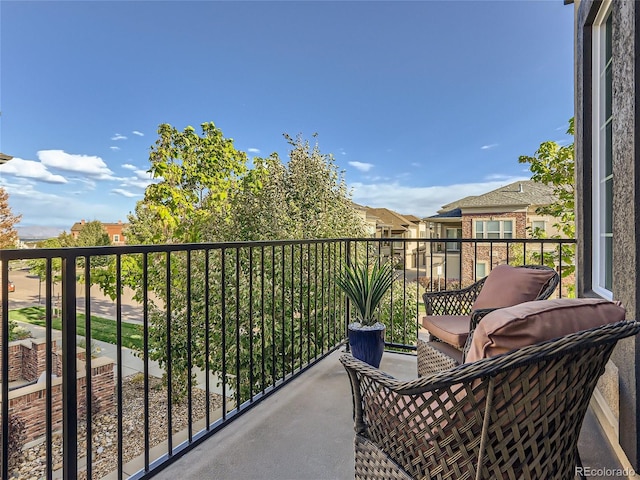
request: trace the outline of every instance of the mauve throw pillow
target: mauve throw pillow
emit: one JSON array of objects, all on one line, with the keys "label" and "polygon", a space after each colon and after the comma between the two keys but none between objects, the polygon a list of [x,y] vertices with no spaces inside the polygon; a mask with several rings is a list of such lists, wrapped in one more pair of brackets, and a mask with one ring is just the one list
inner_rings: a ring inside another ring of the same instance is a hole
[{"label": "mauve throw pillow", "polygon": [[534,300],[538,297],[547,283],[556,273],[552,270],[513,267],[505,264],[496,266],[490,273],[473,305],[472,310],[491,308],[503,308]]},{"label": "mauve throw pillow", "polygon": [[486,315],[478,325],[474,333],[471,346],[465,360],[467,363],[501,354],[520,348],[567,335],[573,333],[625,320],[625,310],[620,303],[601,299],[556,299],[534,301],[496,310]]}]

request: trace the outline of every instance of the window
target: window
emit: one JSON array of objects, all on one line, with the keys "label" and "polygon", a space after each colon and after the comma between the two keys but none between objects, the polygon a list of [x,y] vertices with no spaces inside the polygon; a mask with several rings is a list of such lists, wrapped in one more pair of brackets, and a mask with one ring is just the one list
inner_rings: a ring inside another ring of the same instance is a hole
[{"label": "window", "polygon": [[612,123],[613,119],[612,102],[612,29],[611,1],[604,1],[593,25],[593,66],[592,91],[593,123],[592,178],[593,262],[592,288],[595,292],[608,298],[612,298],[613,247],[612,213],[613,209],[613,183],[614,177],[612,167],[613,150],[612,145]]},{"label": "window", "polygon": [[494,220],[475,220],[475,238],[499,239],[501,238],[506,239],[513,238],[513,220],[502,220],[498,221]]},{"label": "window", "polygon": [[120,237],[119,234],[114,234],[113,237],[113,241],[114,243],[118,243],[120,241]]},{"label": "window", "polygon": [[[457,238],[462,238],[462,228],[446,228],[446,237],[450,239]],[[460,242],[446,242],[446,251],[460,251]]]},{"label": "window", "polygon": [[486,263],[482,262],[476,262],[475,270],[476,280],[479,280],[483,278],[487,275],[486,270],[487,266]]},{"label": "window", "polygon": [[534,232],[539,231],[540,233],[544,233],[545,231],[545,221],[532,221],[531,230],[532,233],[536,233]]}]

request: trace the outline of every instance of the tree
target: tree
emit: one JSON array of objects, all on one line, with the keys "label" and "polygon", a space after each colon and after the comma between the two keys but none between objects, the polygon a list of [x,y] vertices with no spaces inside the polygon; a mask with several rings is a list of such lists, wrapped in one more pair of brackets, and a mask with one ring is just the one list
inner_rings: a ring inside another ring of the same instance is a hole
[{"label": "tree", "polygon": [[[266,159],[258,158],[254,159],[254,168],[244,177],[240,188],[230,202],[229,221],[225,229],[225,240],[240,240],[298,239],[360,237],[365,234],[364,223],[353,207],[343,172],[339,172],[332,155],[322,153],[317,142],[313,147],[299,135],[294,139],[285,133],[285,138],[290,146],[289,159],[285,165],[275,153]],[[209,230],[219,231],[224,226],[219,224]]]},{"label": "tree", "polygon": [[[537,208],[537,213],[555,217],[558,221],[553,225],[567,238],[575,238],[575,203],[574,190],[575,176],[574,143],[562,147],[554,141],[546,141],[541,144],[533,156],[519,156],[519,163],[528,163],[531,172],[533,181],[552,186],[556,200],[548,205]],[[562,245],[558,252],[553,255],[546,254],[542,260],[549,266],[555,266],[562,259],[562,277],[566,277],[575,272],[574,258],[575,252],[575,245]],[[567,134],[574,135],[574,119],[570,118]],[[545,235],[538,231],[534,231],[531,235],[535,238],[541,238]],[[569,285],[569,293],[573,292],[574,287]],[[555,235],[551,238],[560,238],[560,235]]]},{"label": "tree", "polygon": [[[201,124],[202,136],[198,135],[193,127],[189,126],[182,132],[167,124],[161,124],[158,130],[159,138],[152,148],[149,159],[151,164],[150,173],[158,182],[147,187],[142,204],[136,211],[146,208],[144,220],[155,219],[157,227],[150,230],[152,236],[143,240],[152,240],[157,243],[201,242],[205,232],[204,227],[212,216],[223,213],[225,203],[242,175],[246,172],[246,154],[235,149],[232,139],[224,138],[221,130],[212,122]],[[130,236],[140,231],[139,217],[130,216],[131,225],[128,232]]]},{"label": "tree", "polygon": [[[149,356],[166,369],[168,364],[167,335],[171,335],[172,390],[176,401],[186,393],[189,365],[204,368],[207,361],[220,378],[222,371],[237,372],[232,386],[240,403],[258,388],[255,369],[264,364],[270,381],[283,376],[299,366],[300,353],[320,351],[330,344],[329,334],[314,322],[338,316],[337,306],[320,311],[315,308],[331,283],[330,272],[311,270],[311,258],[337,262],[337,252],[290,247],[272,252],[258,263],[250,260],[250,249],[211,253],[193,252],[188,263],[186,255],[181,251],[170,256],[171,281],[167,282],[167,255],[155,255],[148,263],[148,286],[154,297],[149,309]],[[351,205],[343,174],[338,171],[331,156],[322,154],[317,145],[313,147],[299,137],[295,140],[286,137],[292,148],[286,165],[274,154],[265,159],[256,158],[252,170],[246,167],[247,157],[211,123],[203,124],[203,135],[198,137],[190,126],[183,133],[168,125],[160,125],[159,136],[150,156],[151,172],[159,182],[148,187],[144,198],[129,217],[128,237],[135,243],[160,243],[358,236],[364,233],[363,223]],[[123,276],[141,299],[141,266],[139,257],[123,263]],[[262,341],[290,359],[292,363],[273,365],[271,355],[256,359],[261,354],[256,343]],[[264,283],[273,293],[259,296],[252,292],[252,279],[264,278]],[[318,282],[303,285],[292,278],[291,271]],[[209,359],[205,358],[205,333],[207,323],[209,327]],[[187,332],[191,332],[191,360],[187,356],[189,345]],[[208,277],[211,287],[207,298],[204,287]],[[254,318],[260,310],[267,313],[264,319]],[[186,290],[187,278],[191,279],[189,297]],[[171,305],[170,319],[165,308],[169,300]],[[264,328],[254,328],[258,321],[264,321]],[[204,317],[208,306],[209,318]]]},{"label": "tree", "polygon": [[103,246],[111,245],[110,238],[103,225],[100,221],[96,220],[85,223],[78,235],[75,245],[80,247]]},{"label": "tree", "polygon": [[21,215],[14,215],[12,212],[8,202],[9,196],[5,189],[0,187],[0,248],[15,248],[18,241],[18,234],[14,226],[21,220]]}]

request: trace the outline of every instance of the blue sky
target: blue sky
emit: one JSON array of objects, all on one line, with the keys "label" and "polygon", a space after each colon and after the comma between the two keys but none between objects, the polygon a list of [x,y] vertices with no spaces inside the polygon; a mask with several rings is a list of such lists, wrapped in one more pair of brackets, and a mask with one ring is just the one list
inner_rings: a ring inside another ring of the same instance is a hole
[{"label": "blue sky", "polygon": [[322,152],[334,154],[358,203],[421,216],[432,215],[444,204],[468,195],[480,194],[529,175],[517,156],[533,154],[542,140],[571,141],[565,134],[568,119],[573,115],[573,8],[560,1],[255,1],[108,1],[4,1],[0,2],[0,151],[16,158],[0,168],[0,183],[9,193],[13,212],[24,215],[20,226],[51,226],[67,230],[78,220],[124,221],[148,186],[148,154],[160,123],[169,123],[180,129],[212,121],[251,157],[277,152],[285,160],[288,149],[283,133],[311,138],[315,132]]}]

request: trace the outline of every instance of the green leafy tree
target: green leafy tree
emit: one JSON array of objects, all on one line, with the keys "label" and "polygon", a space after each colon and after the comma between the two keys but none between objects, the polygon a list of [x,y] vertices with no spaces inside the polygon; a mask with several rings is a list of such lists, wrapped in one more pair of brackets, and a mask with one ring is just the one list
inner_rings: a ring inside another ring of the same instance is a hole
[{"label": "green leafy tree", "polygon": [[80,231],[75,244],[80,247],[103,246],[112,245],[108,234],[103,225],[100,221],[95,220],[85,223]]},{"label": "green leafy tree", "polygon": [[[189,365],[189,331],[191,335],[192,366],[204,368],[208,359],[211,367],[221,378],[223,371],[233,374],[233,380],[225,379],[236,392],[238,403],[260,387],[257,383],[261,372],[254,371],[264,360],[268,384],[299,367],[300,358],[329,346],[337,334],[328,327],[331,319],[344,318],[337,307],[330,308],[321,299],[330,297],[330,271],[319,270],[320,257],[328,264],[337,265],[338,253],[322,246],[318,248],[288,247],[261,254],[260,262],[251,259],[255,252],[247,249],[192,253],[188,262],[186,253],[158,254],[149,259],[148,284],[154,298],[149,307],[149,356],[167,368],[167,334],[171,335],[172,392],[177,400],[186,393]],[[330,156],[322,154],[317,145],[313,147],[299,137],[295,141],[287,136],[291,149],[289,161],[284,165],[275,153],[265,159],[255,158],[253,168],[248,169],[246,155],[233,147],[233,142],[210,123],[204,125],[201,137],[188,127],[183,133],[168,125],[160,125],[158,140],[150,155],[151,173],[158,182],[148,187],[144,199],[137,204],[135,213],[129,216],[128,238],[135,243],[174,243],[207,241],[337,237],[364,234],[363,224],[352,207],[344,179]],[[141,267],[139,258],[124,257],[122,278],[141,296]],[[272,364],[272,349],[276,350],[276,358],[291,358],[291,362]],[[254,279],[261,279],[265,293],[257,294]],[[209,358],[205,358],[207,329],[209,333]],[[207,278],[210,286],[208,299],[204,288]],[[314,278],[313,282],[298,282],[298,278]],[[268,347],[264,357],[261,348],[265,343]],[[165,307],[169,301],[171,305],[169,316]],[[266,312],[264,317],[257,317],[259,311]],[[167,283],[167,270],[172,279]],[[289,272],[296,271],[295,280]]]},{"label": "green leafy tree", "polygon": [[170,243],[195,242],[202,241],[205,229],[212,216],[219,216],[225,212],[225,205],[241,177],[247,170],[245,153],[235,149],[232,139],[225,138],[220,130],[211,122],[201,124],[202,134],[198,135],[193,127],[189,126],[181,132],[171,125],[161,124],[158,130],[159,138],[151,149],[150,158],[151,167],[149,171],[154,179],[159,181],[147,187],[141,207],[135,209],[139,214],[142,208],[149,210],[144,215],[144,220],[154,219],[159,226],[149,231],[148,226],[141,226],[138,217],[133,216],[128,219],[132,222],[127,235],[135,235],[145,228],[155,242]]},{"label": "green leafy tree", "polygon": [[[227,139],[213,123],[203,123],[201,136],[190,126],[181,131],[168,124],[159,125],[159,137],[150,153],[150,173],[157,182],[147,187],[144,198],[136,206],[135,214],[128,215],[129,225],[125,233],[131,242],[140,244],[191,243],[220,238],[209,230],[219,224],[222,228],[229,223],[228,216],[230,199],[239,186],[241,177],[247,172],[247,158],[244,152],[236,150],[231,139]],[[186,392],[188,374],[187,341],[187,327],[190,323],[185,287],[187,275],[186,257],[177,254],[172,256],[170,267],[167,266],[167,256],[156,255],[150,261],[148,285],[155,298],[150,305],[150,356],[166,369],[168,363],[167,346],[167,334],[171,334],[172,384],[175,399],[180,399]],[[144,293],[141,288],[142,265],[139,257],[124,257],[122,268],[122,279],[136,291],[136,296],[140,301]],[[196,282],[191,295],[194,315],[193,332],[201,332],[203,328],[202,313],[206,300],[198,289],[203,283]],[[107,293],[115,297],[115,269],[111,268],[96,280]],[[201,338],[196,335],[192,340],[195,354],[192,364],[204,369],[205,361]],[[206,275],[204,259],[198,258],[191,266],[190,279],[201,279]],[[167,291],[166,268],[171,272],[171,289]],[[167,318],[166,306],[171,303],[171,315]]]},{"label": "green leafy tree", "polygon": [[[546,141],[541,144],[533,156],[519,156],[519,163],[529,164],[533,181],[552,186],[556,200],[548,205],[537,208],[537,214],[554,216],[558,221],[553,225],[562,235],[555,235],[550,238],[575,238],[575,199],[574,190],[575,176],[574,143],[562,146],[552,141]],[[542,262],[550,266],[556,266],[562,259],[562,277],[567,277],[575,272],[575,245],[563,245],[554,253],[547,252],[542,254]],[[567,134],[574,135],[574,119],[570,118]],[[532,238],[544,238],[544,234],[539,231],[532,231]],[[532,251],[529,255],[535,256],[534,260],[540,260],[540,254]],[[570,285],[569,290],[571,295],[574,291],[576,286]]]}]

